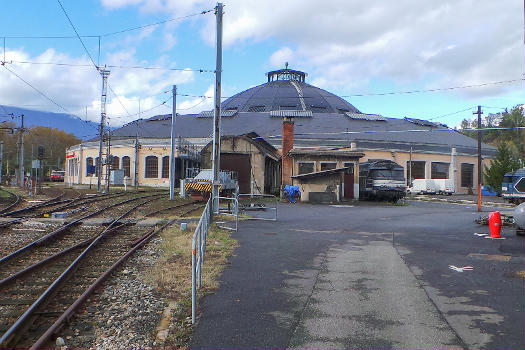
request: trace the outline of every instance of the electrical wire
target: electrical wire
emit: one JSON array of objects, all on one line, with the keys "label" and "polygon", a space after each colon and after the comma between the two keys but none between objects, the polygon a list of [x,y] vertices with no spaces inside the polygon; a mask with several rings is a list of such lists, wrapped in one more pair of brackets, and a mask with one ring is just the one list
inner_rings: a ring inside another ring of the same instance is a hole
[{"label": "electrical wire", "polygon": [[[450,90],[463,89],[481,87],[492,85],[507,84],[518,82],[525,81],[525,78],[521,78],[519,79],[514,79],[492,82],[483,83],[479,84],[472,84],[461,86],[448,87],[431,89],[427,89],[404,91],[395,91],[378,93],[362,94],[342,95],[338,95],[338,97],[345,98],[354,97],[377,96],[381,96],[403,94],[425,93],[429,92],[450,91]],[[232,96],[222,96],[221,99],[228,99],[234,97],[237,99],[254,100],[258,100],[252,96],[242,97],[244,96],[238,96],[247,90],[244,91]],[[186,94],[179,94],[183,96],[199,98],[214,98],[209,96]],[[291,96],[289,97],[279,97],[279,99],[297,99],[297,96]],[[333,97],[333,94],[322,94],[321,92],[320,97]],[[319,98],[316,96],[303,96],[303,99],[313,98]],[[267,98],[262,98],[262,100],[267,100]],[[501,108],[499,107],[493,107],[496,108]]]},{"label": "electrical wire", "polygon": [[[159,67],[132,66],[118,65],[105,65],[105,68],[131,69],[154,70],[179,71],[187,71],[203,73],[214,73],[214,70],[206,69],[179,68]],[[13,64],[21,64],[44,65],[66,66],[75,67],[91,67],[91,64],[80,64],[57,62],[45,62],[23,61],[10,60],[2,63]]]},{"label": "electrical wire", "polygon": [[63,6],[60,0],[57,0],[64,14],[68,20],[75,33],[77,37],[81,43],[85,51],[93,64],[97,69],[98,71],[98,67],[97,65],[93,59],[83,41],[74,25],[67,12]]},{"label": "electrical wire", "polygon": [[[112,32],[96,35],[83,35],[80,37],[87,38],[95,38],[111,36],[127,32],[145,28],[159,25],[170,22],[182,20],[196,16],[206,14],[214,11],[214,9],[209,9],[211,10],[206,10],[196,13],[180,17],[172,18],[165,20],[143,25]],[[7,39],[74,39],[78,36],[0,36],[1,37]]]},{"label": "electrical wire", "polygon": [[205,10],[198,13],[196,13],[184,16],[169,19],[149,24],[139,26],[121,30],[113,32],[102,34],[99,36],[104,37],[111,36],[124,33],[127,32],[142,29],[153,26],[156,26],[170,22],[183,20],[189,18],[197,16],[206,14],[214,11],[214,9],[209,9],[211,10]]},{"label": "electrical wire", "polygon": [[462,112],[468,111],[476,107],[477,106],[472,106],[458,111],[446,114],[431,118],[427,119],[428,121],[438,119],[449,116],[461,113]]},{"label": "electrical wire", "polygon": [[[439,129],[420,129],[398,130],[385,130],[355,131],[327,132],[298,133],[294,133],[295,136],[304,136],[327,135],[338,135],[361,134],[377,134],[392,133],[421,132],[435,132],[456,131],[460,132],[465,131],[487,131],[491,130],[496,131],[506,130],[525,129],[525,125],[521,127],[514,127],[502,128],[498,127],[490,128],[482,128],[478,129],[476,128],[454,129],[447,128]],[[268,138],[281,138],[283,135],[269,135]]]},{"label": "electrical wire", "polygon": [[3,67],[13,75],[30,87],[38,93],[43,97],[64,111],[68,114],[77,119],[84,122],[88,125],[96,130],[98,130],[98,128],[94,126],[86,120],[85,120],[78,116],[72,113],[51,98],[50,97],[23,78],[18,74],[4,65],[2,65]]},{"label": "electrical wire", "polygon": [[173,96],[170,96],[167,100],[155,106],[145,110],[143,110],[134,114],[131,114],[114,117],[108,117],[108,119],[119,119],[131,117],[144,113],[148,112],[161,106],[166,104],[167,102],[173,98]]}]

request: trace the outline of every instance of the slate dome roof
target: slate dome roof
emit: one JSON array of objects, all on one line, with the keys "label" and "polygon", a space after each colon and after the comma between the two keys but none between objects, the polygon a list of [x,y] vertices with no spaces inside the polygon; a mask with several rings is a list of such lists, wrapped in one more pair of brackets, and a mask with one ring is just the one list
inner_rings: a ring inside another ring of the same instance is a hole
[{"label": "slate dome roof", "polygon": [[358,109],[343,99],[327,91],[305,83],[306,73],[290,69],[282,69],[267,73],[268,78],[268,82],[246,90],[229,98],[222,103],[222,110],[235,110],[238,112],[267,112],[281,110],[289,110],[310,111],[313,113],[339,113],[350,112],[359,113]]}]

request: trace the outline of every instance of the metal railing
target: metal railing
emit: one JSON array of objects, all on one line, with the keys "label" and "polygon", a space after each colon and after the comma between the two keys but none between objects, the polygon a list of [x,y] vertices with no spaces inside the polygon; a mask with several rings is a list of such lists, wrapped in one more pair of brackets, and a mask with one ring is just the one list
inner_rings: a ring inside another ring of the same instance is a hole
[{"label": "metal railing", "polygon": [[213,214],[220,215],[231,216],[235,219],[233,221],[235,226],[233,227],[226,226],[227,221],[216,221],[216,224],[221,228],[232,231],[238,231],[238,223],[239,203],[237,198],[233,197],[219,197],[219,205],[218,210]]},{"label": "metal railing", "polygon": [[[249,212],[252,214],[245,219],[257,220],[277,221],[278,213],[277,205],[278,199],[276,196],[268,194],[238,194],[238,200],[239,210],[242,212]],[[262,216],[255,213],[273,213],[273,215]]]},{"label": "metal railing", "polygon": [[194,233],[192,243],[192,324],[195,324],[196,314],[196,304],[197,306],[196,294],[197,288],[200,288],[202,280],[202,265],[204,261],[206,240],[210,223],[211,215],[211,197],[207,203],[195,230]]},{"label": "metal railing", "polygon": [[[192,244],[192,324],[194,324],[196,320],[197,289],[201,287],[202,279],[202,266],[205,260],[206,241],[211,223],[212,207],[212,199],[210,198],[207,203],[195,230],[193,235]],[[238,227],[238,202],[237,198],[223,197],[219,197],[220,204],[222,204],[214,214],[217,215],[225,215],[234,217],[234,227],[224,226],[228,221],[216,221],[215,223],[219,227],[228,230],[237,231]],[[223,205],[227,203],[227,207]]]}]

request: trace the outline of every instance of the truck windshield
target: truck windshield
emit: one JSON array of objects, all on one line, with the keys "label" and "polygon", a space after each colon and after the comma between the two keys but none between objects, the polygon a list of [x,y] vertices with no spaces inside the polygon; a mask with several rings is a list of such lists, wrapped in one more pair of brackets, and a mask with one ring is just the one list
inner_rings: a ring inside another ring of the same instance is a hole
[{"label": "truck windshield", "polygon": [[403,170],[392,170],[383,169],[379,170],[372,170],[372,178],[377,179],[388,179],[399,180],[404,181],[404,175]]}]

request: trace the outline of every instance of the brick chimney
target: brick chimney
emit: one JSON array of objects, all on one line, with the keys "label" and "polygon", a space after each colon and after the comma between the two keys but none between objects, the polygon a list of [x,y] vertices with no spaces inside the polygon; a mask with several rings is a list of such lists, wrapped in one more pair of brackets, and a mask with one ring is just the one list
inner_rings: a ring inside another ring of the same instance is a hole
[{"label": "brick chimney", "polygon": [[288,152],[293,149],[294,145],[294,117],[284,117],[283,121],[282,142],[282,175],[281,180],[283,186],[288,185],[292,185],[292,181],[291,179],[293,168],[293,162],[292,158],[288,156]]}]

